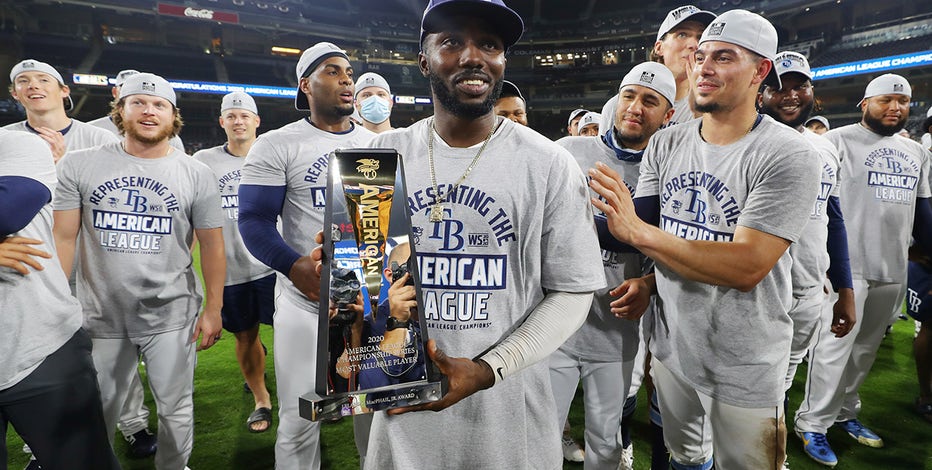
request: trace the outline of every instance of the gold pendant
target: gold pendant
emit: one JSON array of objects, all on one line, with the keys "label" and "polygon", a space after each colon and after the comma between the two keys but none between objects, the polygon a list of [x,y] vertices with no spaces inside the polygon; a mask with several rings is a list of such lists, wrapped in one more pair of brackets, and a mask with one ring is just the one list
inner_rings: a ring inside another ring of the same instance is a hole
[{"label": "gold pendant", "polygon": [[431,207],[429,217],[429,221],[433,223],[443,222],[443,204],[437,203]]}]

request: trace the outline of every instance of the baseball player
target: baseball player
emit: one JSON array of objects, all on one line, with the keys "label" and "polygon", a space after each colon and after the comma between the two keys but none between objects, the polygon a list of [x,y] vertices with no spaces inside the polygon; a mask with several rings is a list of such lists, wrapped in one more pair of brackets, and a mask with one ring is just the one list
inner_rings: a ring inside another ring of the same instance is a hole
[{"label": "baseball player", "polygon": [[[837,457],[826,440],[825,432],[836,423],[861,444],[873,447],[883,447],[882,439],[857,419],[861,404],[858,391],[872,365],[890,318],[902,306],[906,289],[907,255],[911,230],[921,246],[932,246],[927,238],[932,234],[929,179],[930,152],[918,143],[895,135],[907,122],[911,95],[911,85],[900,75],[886,74],[873,79],[868,85],[861,103],[862,120],[858,123],[831,130],[823,136],[837,147],[841,161],[841,206],[847,218],[848,242],[856,308],[856,321],[849,335],[838,339],[824,327],[810,350],[806,394],[795,416],[795,431],[802,438],[808,455],[823,464],[834,467]],[[823,308],[822,323],[826,325],[831,321],[831,309]]]},{"label": "baseball player", "polygon": [[[7,129],[28,131],[36,134],[49,144],[57,163],[67,151],[79,150],[118,141],[117,137],[94,126],[68,117],[66,113],[65,101],[70,109],[74,108],[69,87],[65,85],[60,74],[48,64],[30,59],[17,63],[11,71],[11,95],[25,106],[27,117],[25,121],[8,125]],[[137,373],[130,388],[129,397],[118,426],[130,445],[130,454],[135,457],[146,457],[155,453],[157,445],[156,437],[147,430],[149,413],[144,404],[144,392]],[[73,289],[74,276],[70,276]],[[30,452],[25,446],[23,451]]]},{"label": "baseball player", "polygon": [[[587,319],[583,326],[550,356],[550,372],[559,419],[565,419],[580,380],[583,384],[586,419],[586,439],[585,468],[616,470],[622,453],[622,444],[617,438],[625,397],[618,397],[617,389],[628,390],[639,340],[637,320],[649,303],[652,277],[641,279],[646,262],[641,254],[621,251],[617,242],[606,229],[600,237],[603,267],[608,284],[616,289],[596,293]],[[597,161],[607,162],[621,174],[632,190],[637,183],[641,157],[650,137],[673,115],[672,103],[675,91],[675,82],[672,73],[660,63],[646,62],[636,66],[622,79],[615,123],[611,132],[601,139],[567,137],[556,141],[573,155],[581,167],[590,168]],[[619,297],[624,306],[613,308],[611,302]],[[597,215],[597,226],[605,227],[604,220]]]},{"label": "baseball player", "polygon": [[[838,338],[845,336],[855,324],[854,296],[848,259],[847,236],[839,200],[839,157],[834,145],[803,126],[807,120],[815,102],[808,60],[801,54],[788,51],[779,54],[775,59],[775,66],[781,80],[782,89],[769,84],[763,88],[758,100],[760,110],[780,122],[799,131],[818,151],[821,158],[821,184],[819,193],[799,242],[792,245],[789,251],[792,258],[793,303],[789,315],[793,321],[794,331],[789,366],[784,389],[788,391],[792,384],[798,366],[821,328],[826,328]],[[838,300],[828,307],[832,312],[831,324],[820,325],[822,307],[828,300],[823,287],[826,272]]]},{"label": "baseball player", "polygon": [[380,75],[372,72],[368,72],[361,75],[356,82],[355,107],[361,118],[363,126],[374,133],[379,133],[394,129],[389,121],[394,102],[388,82]]},{"label": "baseball player", "polygon": [[261,123],[254,98],[243,92],[232,92],[223,97],[218,120],[228,139],[225,144],[195,153],[193,158],[210,167],[214,174],[220,192],[224,217],[223,229],[227,266],[221,315],[224,329],[233,334],[236,340],[236,356],[245,380],[254,397],[256,407],[247,420],[247,427],[250,432],[265,432],[272,424],[271,401],[264,379],[266,354],[258,335],[260,322],[271,325],[274,312],[274,296],[275,278],[273,270],[255,259],[244,246],[238,227],[238,192],[242,168],[246,156],[256,139],[256,130]]},{"label": "baseball player", "polygon": [[578,121],[578,135],[582,137],[598,137],[600,134],[600,123],[601,117],[599,113],[592,112],[588,112]]},{"label": "baseball player", "polygon": [[[432,337],[427,346],[428,354],[449,381],[449,391],[437,402],[374,415],[367,468],[413,469],[442,465],[449,468],[559,468],[562,462],[557,418],[545,359],[583,323],[594,291],[604,286],[591,210],[587,205],[583,176],[569,153],[534,131],[492,113],[505,71],[505,52],[523,33],[523,20],[500,0],[432,0],[422,18],[419,70],[430,80],[435,114],[403,130],[377,136],[371,146],[395,148],[405,157],[406,180],[414,230],[423,233],[416,241],[425,305],[420,314]],[[437,413],[405,413],[429,409]],[[502,175],[511,175],[507,184],[502,184]],[[445,269],[456,262],[458,269]]]},{"label": "baseball player", "polygon": [[805,127],[814,133],[818,135],[822,135],[832,128],[831,127],[828,119],[823,116],[814,116],[806,120]]},{"label": "baseball player", "polygon": [[519,88],[513,83],[507,80],[503,80],[503,85],[501,93],[494,106],[493,111],[496,115],[504,117],[524,126],[528,126],[526,101],[521,93]]},{"label": "baseball player", "polygon": [[[52,231],[52,200],[57,184],[53,157],[47,141],[26,133],[0,130],[0,203],[0,298],[4,309],[0,319],[0,430],[12,424],[46,469],[120,469],[108,440],[101,406],[96,374],[91,356],[91,340],[83,329],[80,305],[71,294],[66,277],[57,258]],[[7,454],[5,445],[0,452],[0,466],[6,468]]]},{"label": "baseball player", "polygon": [[[239,191],[240,211],[239,226],[245,245],[256,258],[278,272],[279,294],[276,299],[274,339],[276,348],[274,360],[279,404],[279,421],[275,450],[276,467],[280,469],[316,469],[320,467],[319,424],[300,418],[298,411],[298,397],[315,389],[315,369],[308,366],[316,363],[319,285],[315,262],[309,256],[314,245],[314,234],[322,230],[324,213],[329,153],[336,148],[363,147],[372,139],[373,133],[350,122],[349,117],[353,113],[354,89],[353,70],[344,51],[331,43],[321,42],[305,50],[297,63],[296,72],[299,83],[295,104],[297,110],[309,111],[309,116],[261,136],[251,148],[243,168]],[[365,460],[364,435],[356,441],[361,460]],[[283,221],[281,234],[275,227],[278,217]],[[365,425],[365,418],[355,418],[354,424]]]},{"label": "baseball player", "polygon": [[26,120],[4,126],[5,129],[31,132],[37,135],[49,144],[56,163],[69,151],[82,149],[117,141],[113,136],[94,127],[67,116],[65,102],[69,103],[67,110],[73,109],[73,102],[70,95],[70,88],[65,84],[61,74],[49,64],[32,59],[26,59],[16,64],[10,71],[10,95],[26,109]]},{"label": "baseball player", "polygon": [[916,365],[920,393],[916,400],[916,412],[927,421],[932,422],[932,343],[930,343],[930,319],[932,319],[932,258],[925,254],[919,246],[914,244],[909,250],[908,281],[907,296],[906,300],[907,312],[920,326],[913,343],[913,349]]},{"label": "baseball player", "polygon": [[[68,272],[77,257],[77,294],[84,311],[85,325],[93,339],[93,353],[109,437],[113,432],[140,356],[144,359],[159,418],[158,441],[155,463],[157,469],[183,469],[193,446],[193,378],[195,362],[195,340],[203,335],[196,349],[207,349],[219,340],[223,281],[225,274],[220,196],[211,170],[168,144],[169,139],[182,125],[174,91],[166,80],[153,74],[137,74],[126,79],[112,113],[115,124],[125,136],[122,142],[69,153],[58,167],[60,186],[55,196],[55,238],[63,267]],[[205,282],[206,305],[200,317],[202,297],[192,265],[190,246],[196,233],[200,246],[202,271]]]},{"label": "baseball player", "polygon": [[[717,17],[714,13],[702,10],[692,5],[685,5],[669,11],[657,32],[656,40],[649,54],[651,60],[664,64],[670,69],[677,81],[677,91],[674,103],[674,117],[665,125],[670,126],[694,119],[697,115],[690,107],[689,101],[690,83],[687,76],[688,60],[695,53],[698,41],[703,31]],[[602,129],[608,129],[614,116],[613,106],[617,101],[617,95],[606,103],[602,110]]]},{"label": "baseball player", "polygon": [[819,189],[819,156],[798,132],[757,113],[754,102],[761,82],[780,83],[771,59],[776,55],[777,32],[767,20],[746,10],[731,10],[717,17],[702,34],[692,68],[692,108],[702,113],[702,117],[656,133],[646,151],[637,188],[638,214],[619,175],[602,163],[590,171],[592,187],[606,200],[593,199],[594,206],[605,213],[612,234],[656,261],[657,302],[650,346],[653,357],[651,365],[664,426],[664,436],[672,456],[674,468],[710,468],[713,460],[717,469],[781,469],[785,456],[785,433],[782,392],[793,330],[789,315],[791,259],[786,249],[798,239]]},{"label": "baseball player", "polygon": [[566,129],[569,136],[578,136],[578,123],[584,114],[589,111],[585,109],[574,109],[569,115]]},{"label": "baseball player", "polygon": [[[115,85],[111,89],[111,93],[114,101],[118,100],[120,89],[127,78],[132,75],[140,73],[141,72],[131,69],[127,69],[119,72],[115,78]],[[110,114],[88,122],[88,124],[107,130],[119,137],[123,137],[122,136],[114,123]],[[173,135],[170,140],[170,144],[184,153],[185,149],[183,143],[179,135]],[[148,410],[145,415],[148,416]]]}]

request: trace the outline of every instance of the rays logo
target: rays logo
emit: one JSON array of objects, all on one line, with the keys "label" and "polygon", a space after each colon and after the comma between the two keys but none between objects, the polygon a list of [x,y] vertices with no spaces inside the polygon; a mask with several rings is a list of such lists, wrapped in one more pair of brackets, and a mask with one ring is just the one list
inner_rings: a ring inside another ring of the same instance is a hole
[{"label": "rays logo", "polygon": [[370,77],[372,76],[366,78],[365,83],[366,86],[373,86],[375,85],[375,81],[374,77]]},{"label": "rays logo", "polygon": [[243,101],[240,99],[233,99],[232,102],[232,106],[238,108],[242,108],[243,106]]},{"label": "rays logo", "polygon": [[361,159],[357,161],[358,165],[356,170],[363,175],[366,179],[371,180],[376,178],[379,167],[379,161],[376,159]]},{"label": "rays logo", "polygon": [[142,90],[145,91],[154,92],[156,91],[156,87],[155,83],[143,81],[141,85]]},{"label": "rays logo", "polygon": [[787,57],[781,62],[781,66],[784,68],[788,68],[792,67],[793,63],[793,61],[791,58]]},{"label": "rays logo", "polygon": [[895,83],[897,84],[893,84],[893,92],[897,93],[898,92],[903,92],[904,89],[903,84]]},{"label": "rays logo", "polygon": [[35,62],[31,61],[27,61],[22,63],[22,67],[25,69],[32,69],[36,67],[36,66]]},{"label": "rays logo", "polygon": [[643,83],[651,84],[656,74],[645,71],[641,74],[639,81]]},{"label": "rays logo", "polygon": [[716,23],[712,23],[708,28],[708,36],[720,36],[722,33],[726,23],[722,22],[718,22]]}]

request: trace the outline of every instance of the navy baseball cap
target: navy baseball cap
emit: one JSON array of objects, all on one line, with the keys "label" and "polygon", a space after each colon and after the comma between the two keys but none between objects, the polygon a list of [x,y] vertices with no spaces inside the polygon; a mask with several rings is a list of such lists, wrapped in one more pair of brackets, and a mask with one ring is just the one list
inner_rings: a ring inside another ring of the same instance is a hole
[{"label": "navy baseball cap", "polygon": [[510,97],[517,97],[526,102],[526,101],[519,89],[514,83],[507,80],[503,80],[503,85],[501,93],[499,98]]},{"label": "navy baseball cap", "polygon": [[422,45],[427,34],[438,32],[443,24],[441,20],[454,16],[478,17],[491,26],[493,31],[500,34],[506,50],[515,44],[523,34],[524,24],[520,16],[501,0],[430,0],[424,12],[421,25],[420,44]]}]

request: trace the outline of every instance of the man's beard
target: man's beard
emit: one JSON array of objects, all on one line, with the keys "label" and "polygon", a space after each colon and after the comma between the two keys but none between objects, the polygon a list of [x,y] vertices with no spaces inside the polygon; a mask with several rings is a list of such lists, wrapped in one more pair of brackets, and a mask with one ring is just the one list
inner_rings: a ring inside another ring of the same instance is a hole
[{"label": "man's beard", "polygon": [[475,119],[486,115],[492,111],[497,100],[502,91],[503,81],[499,80],[495,82],[492,91],[483,102],[476,104],[466,104],[458,100],[448,88],[441,77],[430,71],[428,77],[435,97],[442,107],[458,117],[469,119]]},{"label": "man's beard", "polygon": [[160,129],[159,133],[152,137],[140,134],[136,129],[137,124],[130,122],[125,124],[125,132],[127,136],[144,144],[151,145],[157,144],[172,137],[173,135],[173,126],[171,126]]},{"label": "man's beard", "polygon": [[765,104],[759,110],[775,119],[775,120],[795,129],[804,124],[809,118],[814,107],[814,101],[810,101],[806,106],[802,107],[796,118],[789,121],[783,121],[783,119],[780,115],[779,111]]},{"label": "man's beard", "polygon": [[691,104],[691,108],[695,111],[699,113],[712,113],[722,109],[721,105],[716,102],[711,102],[703,104],[699,104],[695,96],[691,92],[690,96]]},{"label": "man's beard", "polygon": [[904,128],[907,120],[907,116],[901,116],[898,120],[896,124],[888,125],[883,124],[881,119],[874,118],[869,112],[865,112],[863,116],[863,120],[872,131],[883,136],[892,136]]}]

